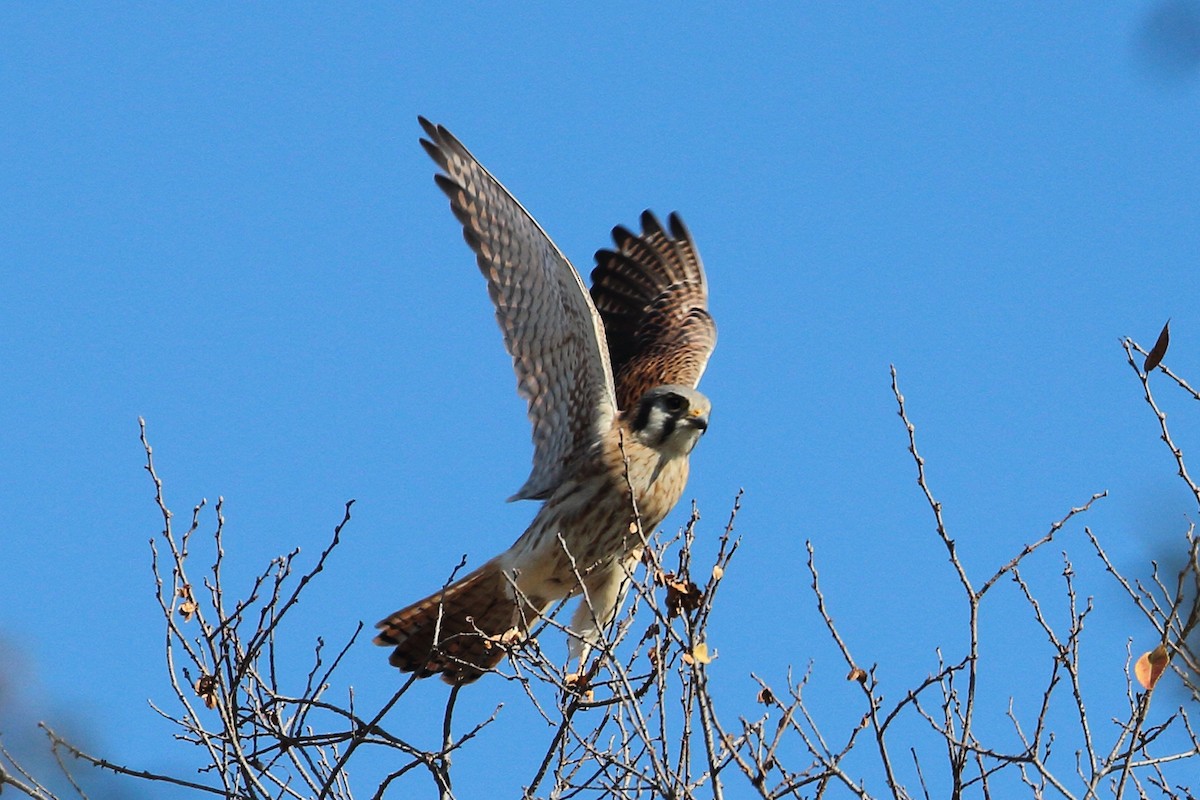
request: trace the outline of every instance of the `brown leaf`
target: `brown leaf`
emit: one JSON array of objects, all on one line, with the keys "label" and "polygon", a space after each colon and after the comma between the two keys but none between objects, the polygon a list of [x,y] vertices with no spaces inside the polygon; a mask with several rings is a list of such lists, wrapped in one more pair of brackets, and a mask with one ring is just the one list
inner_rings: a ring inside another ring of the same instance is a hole
[{"label": "brown leaf", "polygon": [[759,704],[770,705],[775,703],[775,698],[769,687],[763,687],[758,694],[756,700]]},{"label": "brown leaf", "polygon": [[669,573],[662,576],[661,583],[667,587],[666,603],[669,618],[688,613],[698,608],[703,598],[703,594],[695,583],[685,578],[678,578],[674,573]]},{"label": "brown leaf", "polygon": [[847,676],[847,681],[855,681],[861,684],[865,683],[868,676],[867,672],[860,668],[854,667]]},{"label": "brown leaf", "polygon": [[177,607],[177,611],[183,618],[185,622],[189,621],[199,608],[192,593],[190,584],[185,584],[177,589],[177,594],[183,601]]},{"label": "brown leaf", "polygon": [[214,709],[217,702],[217,682],[215,676],[209,675],[202,675],[196,683],[195,690],[197,694],[203,701],[206,707],[210,709]]},{"label": "brown leaf", "polygon": [[1135,663],[1135,675],[1140,683],[1147,691],[1152,690],[1169,663],[1169,654],[1165,646],[1161,644],[1153,650],[1145,653]]},{"label": "brown leaf", "polygon": [[1148,354],[1144,362],[1143,371],[1148,374],[1158,367],[1166,353],[1169,343],[1169,324],[1170,320],[1168,319],[1161,331],[1156,342]]}]

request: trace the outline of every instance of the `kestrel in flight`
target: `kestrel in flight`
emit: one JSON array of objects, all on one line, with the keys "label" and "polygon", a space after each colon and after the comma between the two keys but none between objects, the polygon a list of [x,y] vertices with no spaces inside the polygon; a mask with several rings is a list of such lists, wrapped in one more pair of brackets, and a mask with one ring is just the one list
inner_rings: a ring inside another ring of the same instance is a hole
[{"label": "kestrel in flight", "polygon": [[528,480],[510,500],[533,499],[544,501],[530,525],[511,547],[464,577],[380,621],[376,644],[394,647],[390,664],[423,677],[439,673],[452,685],[473,681],[501,660],[511,631],[522,637],[555,602],[584,592],[571,623],[571,655],[579,659],[617,612],[628,578],[645,548],[636,520],[647,530],[655,529],[678,501],[687,482],[689,454],[708,426],[711,402],[696,389],[716,341],[716,328],[707,309],[707,286],[702,264],[689,232],[673,213],[666,228],[648,211],[642,214],[640,235],[618,226],[613,230],[614,248],[597,252],[590,294],[575,269],[518,201],[445,128],[419,118],[427,138],[420,142],[442,171],[434,179],[447,196],[486,281],[533,427],[534,463]]}]

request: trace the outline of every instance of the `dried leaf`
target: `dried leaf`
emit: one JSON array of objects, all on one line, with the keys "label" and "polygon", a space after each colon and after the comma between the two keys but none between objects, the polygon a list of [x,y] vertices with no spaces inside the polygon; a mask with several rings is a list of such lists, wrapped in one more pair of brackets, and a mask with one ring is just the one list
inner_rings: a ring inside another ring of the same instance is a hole
[{"label": "dried leaf", "polygon": [[1143,371],[1148,374],[1158,367],[1166,353],[1169,343],[1169,324],[1170,320],[1168,319],[1161,331],[1156,342],[1148,354],[1144,362]]},{"label": "dried leaf", "polygon": [[202,675],[196,683],[195,690],[197,694],[201,698],[208,709],[214,709],[217,702],[217,682],[215,676],[209,675]]},{"label": "dried leaf", "polygon": [[775,697],[769,687],[763,687],[757,695],[756,700],[759,704],[770,705],[775,703]]},{"label": "dried leaf", "polygon": [[669,619],[693,611],[698,608],[703,598],[703,594],[697,585],[685,577],[680,578],[672,573],[661,576],[661,583],[667,587],[666,603]]},{"label": "dried leaf", "polygon": [[719,565],[714,565],[712,571],[712,576],[715,581],[720,581],[724,574],[724,569]]},{"label": "dried leaf", "polygon": [[1169,654],[1165,646],[1161,644],[1153,650],[1145,653],[1135,663],[1135,675],[1144,689],[1152,690],[1165,670],[1169,662]]},{"label": "dried leaf", "polygon": [[183,600],[177,607],[177,611],[183,618],[185,622],[189,621],[199,608],[192,593],[190,584],[185,584],[177,589],[177,596]]},{"label": "dried leaf", "polygon": [[715,653],[710,657],[706,643],[698,643],[690,653],[685,653],[682,657],[685,662],[689,664],[694,664],[706,665],[710,663],[715,656]]},{"label": "dried leaf", "polygon": [[860,668],[854,667],[847,676],[847,681],[855,681],[861,684],[866,682],[868,675],[866,671]]}]

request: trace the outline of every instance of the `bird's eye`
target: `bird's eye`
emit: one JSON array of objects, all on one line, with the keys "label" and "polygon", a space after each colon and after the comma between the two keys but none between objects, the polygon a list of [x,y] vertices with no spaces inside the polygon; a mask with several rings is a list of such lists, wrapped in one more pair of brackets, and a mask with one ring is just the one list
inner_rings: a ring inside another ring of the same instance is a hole
[{"label": "bird's eye", "polygon": [[686,400],[682,397],[676,394],[669,394],[664,396],[664,406],[669,412],[676,413],[683,411],[686,407]]}]

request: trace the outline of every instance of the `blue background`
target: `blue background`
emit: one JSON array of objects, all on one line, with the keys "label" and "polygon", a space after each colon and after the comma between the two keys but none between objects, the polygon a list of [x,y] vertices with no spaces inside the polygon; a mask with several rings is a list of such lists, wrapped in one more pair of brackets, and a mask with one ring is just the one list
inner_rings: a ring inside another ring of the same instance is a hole
[{"label": "blue background", "polygon": [[[302,603],[292,645],[301,656],[317,634],[334,641],[436,587],[464,552],[476,564],[509,544],[532,516],[533,504],[504,504],[529,469],[529,430],[482,282],[417,141],[417,113],[448,126],[504,182],[583,271],[613,224],[635,225],[642,208],[681,212],[705,257],[720,340],[703,385],[715,408],[686,496],[700,506],[702,547],[711,548],[740,487],[747,493],[736,525],[745,542],[728,574],[711,632],[714,677],[730,717],[756,714],[751,669],[771,682],[814,662],[813,702],[832,734],[856,722],[862,705],[812,607],[803,542],[813,540],[831,609],[860,661],[876,663],[893,702],[964,644],[961,595],[919,490],[888,380],[895,363],[931,478],[970,575],[980,581],[1072,507],[1109,490],[1085,520],[1132,575],[1147,576],[1149,558],[1175,564],[1194,502],[1179,481],[1118,341],[1128,334],[1148,346],[1169,316],[1176,337],[1166,363],[1197,378],[1198,19],[1191,3],[1063,4],[1020,2],[997,5],[860,3],[564,7],[553,5],[140,5],[5,4],[0,15],[0,730],[23,753],[33,719],[48,719],[100,754],[150,769],[189,772],[195,761],[145,702],[169,703],[147,541],[161,529],[136,430],[144,415],[177,522],[202,498],[224,496],[231,581],[247,581],[271,557],[297,546],[314,558],[351,497],[358,501],[342,548]],[[1098,607],[1087,628],[1087,661],[1098,721],[1123,712],[1126,641],[1139,653],[1156,639],[1110,582],[1075,524],[1031,562],[1031,579],[1062,621],[1061,549],[1068,550]],[[464,699],[463,721],[508,701],[499,721],[458,759],[460,794],[514,796],[550,735],[507,686],[485,681]],[[988,731],[1008,745],[1007,697],[1037,698],[1051,662],[1043,638],[1010,583],[984,618]],[[343,668],[363,707],[389,695],[397,680],[381,651],[361,643]],[[405,705],[396,726],[433,746],[446,687],[427,681]],[[1184,452],[1199,434],[1194,406],[1165,388],[1163,401]],[[105,785],[123,797],[150,791],[127,782]],[[665,527],[686,521],[683,503]],[[433,793],[423,776],[409,791]]]}]

